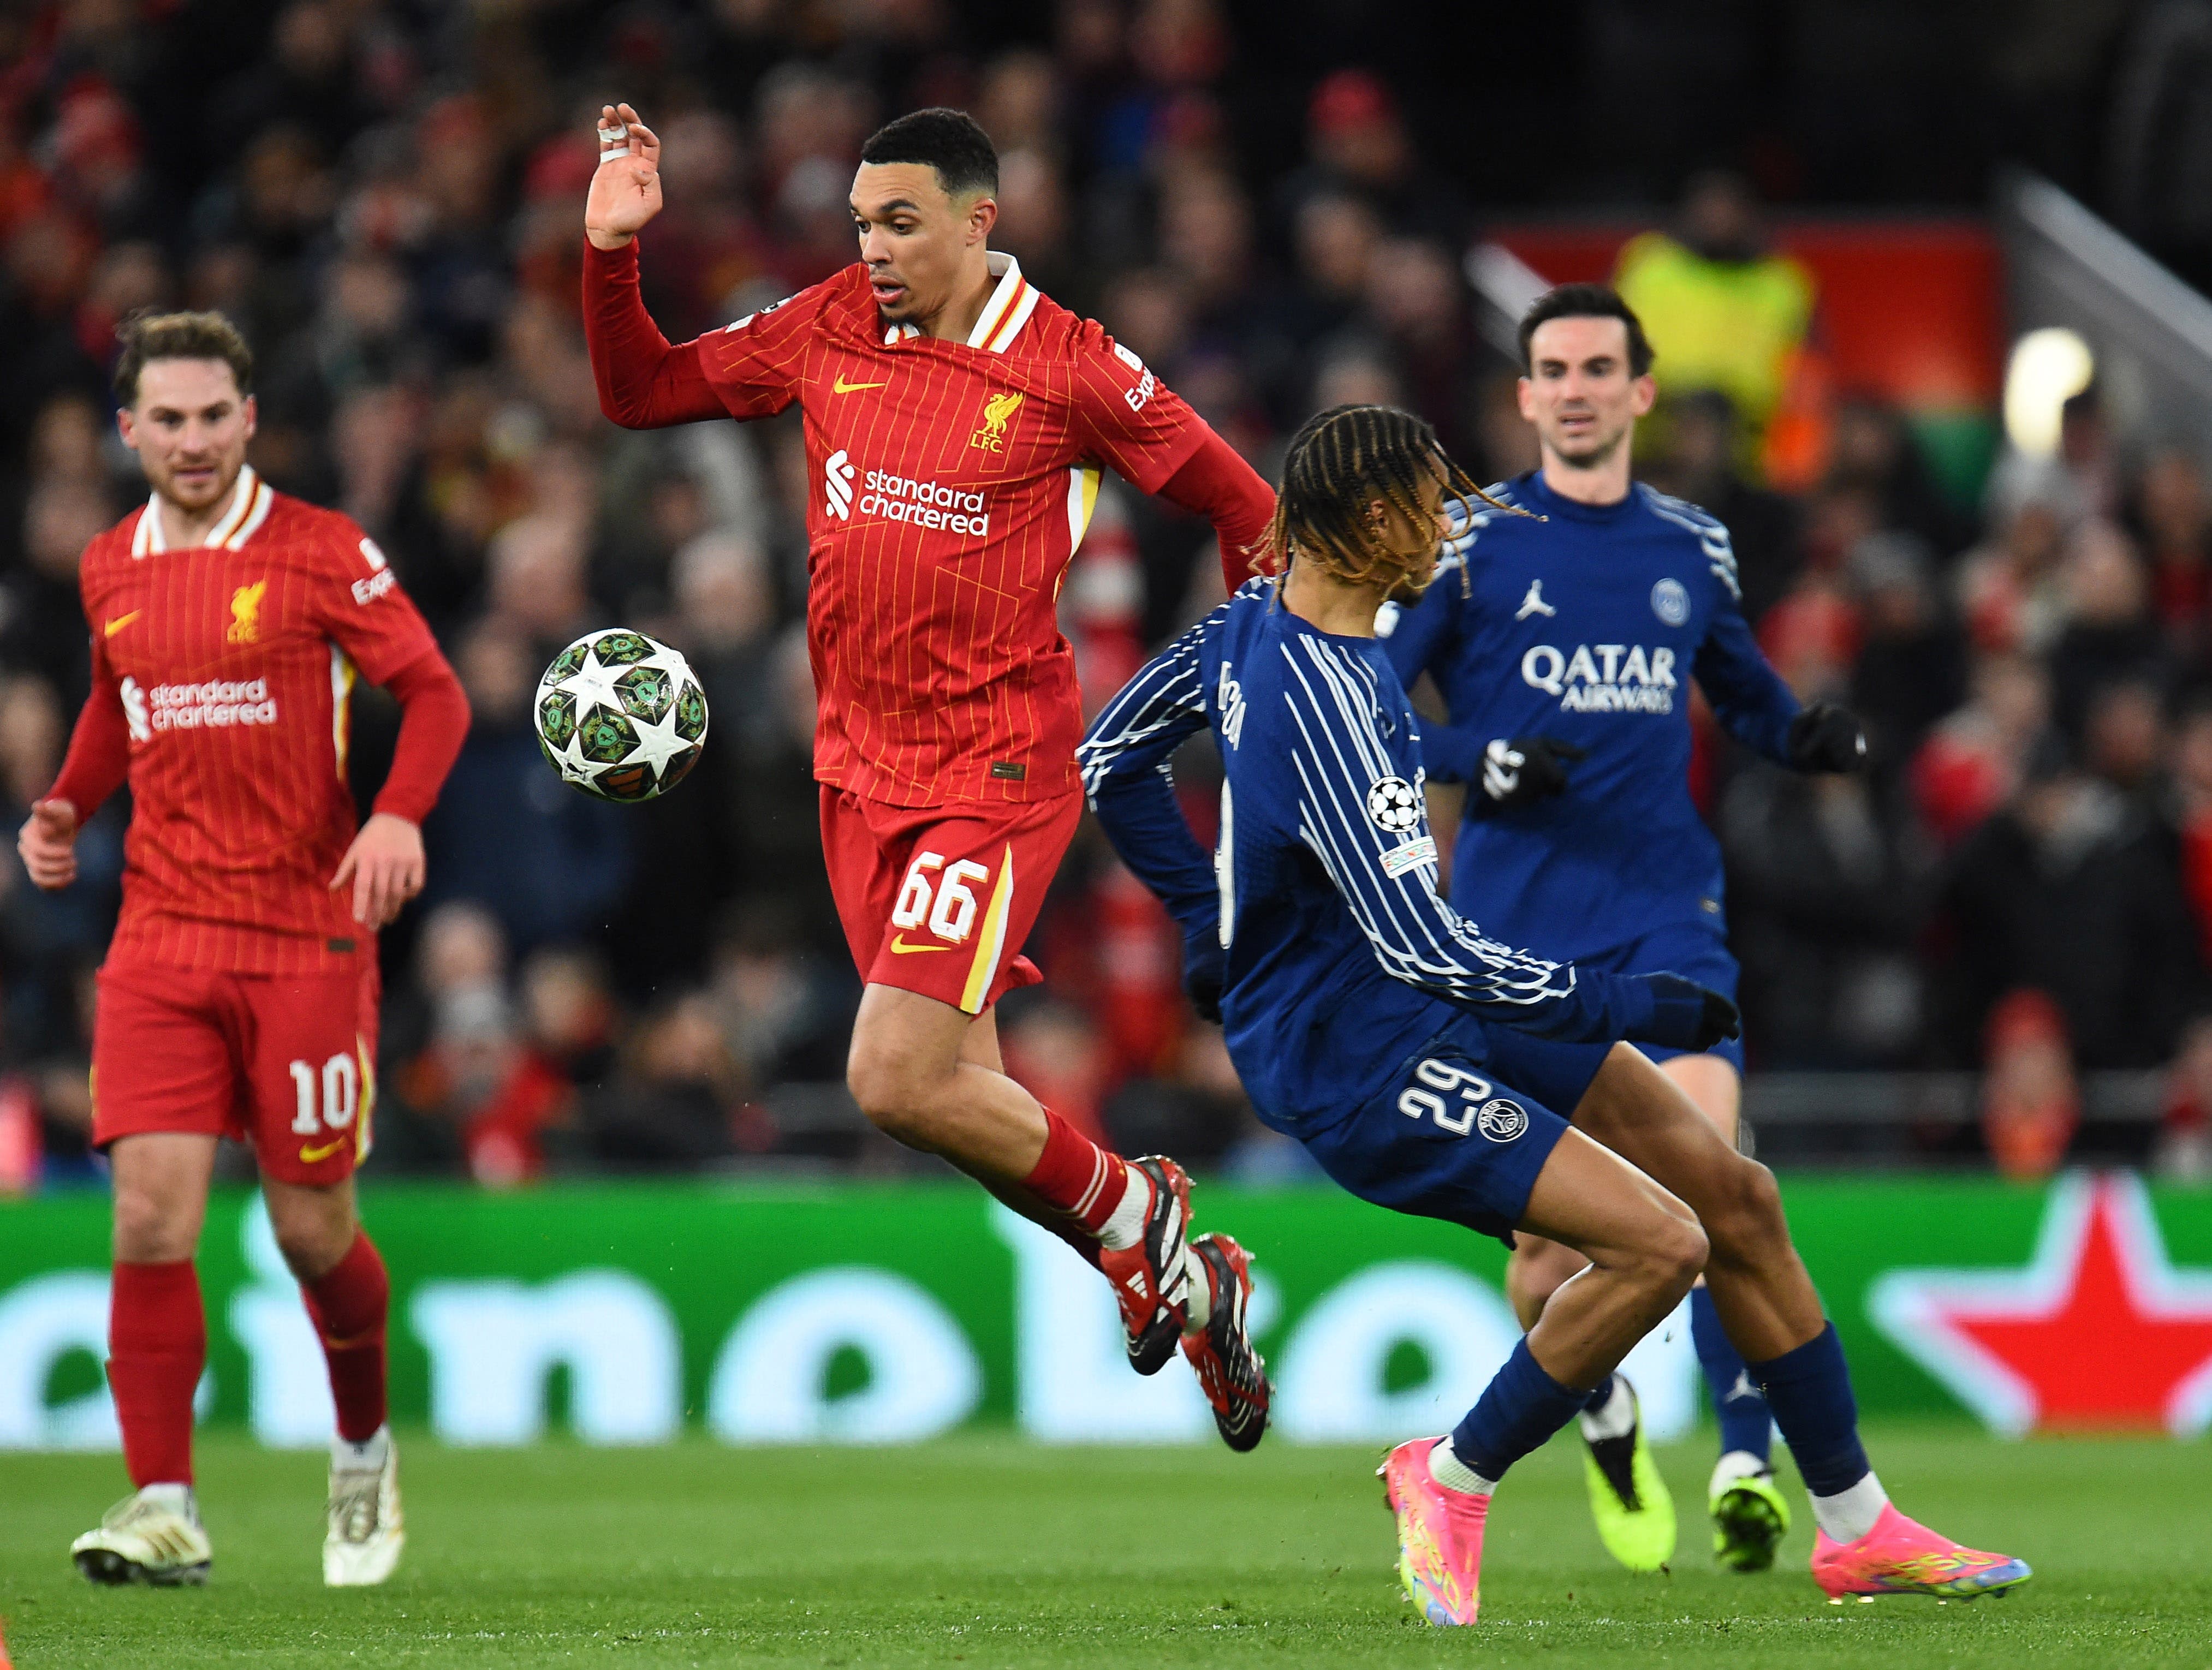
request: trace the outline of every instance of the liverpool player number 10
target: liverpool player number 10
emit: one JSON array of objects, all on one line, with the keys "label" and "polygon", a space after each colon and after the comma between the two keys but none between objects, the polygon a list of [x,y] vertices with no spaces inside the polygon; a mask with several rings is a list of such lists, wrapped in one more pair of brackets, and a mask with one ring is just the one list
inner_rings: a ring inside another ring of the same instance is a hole
[{"label": "liverpool player number 10", "polygon": [[[76,830],[118,786],[132,791],[120,919],[100,975],[94,1041],[94,1139],[112,1163],[115,1218],[108,1370],[133,1491],[72,1547],[76,1564],[94,1582],[204,1582],[212,1555],[191,1488],[192,1400],[206,1358],[205,1325],[194,1259],[219,1137],[252,1145],[271,1224],[326,1354],[336,1413],[323,1571],[332,1586],[381,1582],[398,1561],[403,1538],[394,1453],[385,1424],[386,1272],[357,1216],[352,1172],[372,1143],[379,996],[375,934],[423,884],[420,829],[468,728],[466,697],[376,544],[347,518],[275,492],[245,461],[255,421],[251,353],[234,326],[214,313],[143,316],[125,324],[115,380],[122,439],[137,454],[151,496],[83,552],[80,589],[91,629],[93,682],[58,778],[18,836],[27,873],[42,889],[71,883]],[[346,771],[349,693],[362,677],[390,689],[404,714],[393,763],[371,816],[358,829]]]}]

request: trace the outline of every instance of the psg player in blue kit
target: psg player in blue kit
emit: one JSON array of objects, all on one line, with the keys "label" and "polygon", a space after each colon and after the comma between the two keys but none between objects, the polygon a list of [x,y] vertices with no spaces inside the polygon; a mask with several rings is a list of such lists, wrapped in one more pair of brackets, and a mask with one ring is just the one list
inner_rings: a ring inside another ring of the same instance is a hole
[{"label": "psg player in blue kit", "polygon": [[[1184,928],[1187,986],[1201,1009],[1218,1015],[1231,1055],[1263,1122],[1300,1140],[1336,1181],[1374,1204],[1506,1237],[1522,1230],[1576,1250],[1589,1266],[1557,1289],[1468,1414],[1449,1435],[1400,1443],[1382,1467],[1407,1594],[1433,1624],[1474,1623],[1491,1492],[1510,1466],[1589,1405],[1627,1351],[1705,1274],[1717,1313],[1792,1448],[1820,1521],[1813,1574],[1828,1594],[2000,1593],[2030,1576],[2022,1562],[1960,1546],[1901,1515],[1869,1469],[1840,1345],[1790,1239],[1771,1175],[1729,1145],[1674,1084],[1623,1039],[1704,1051],[1736,1029],[1729,999],[1674,972],[1586,969],[1498,944],[1437,895],[1419,722],[1375,630],[1380,604],[1425,587],[1437,569],[1445,498],[1480,499],[1419,418],[1382,407],[1342,407],[1316,416],[1292,439],[1268,544],[1282,577],[1255,579],[1147,665],[1098,716],[1078,753],[1086,792],[1112,844]],[[1218,847],[1210,863],[1174,801],[1170,756],[1200,730],[1211,732],[1224,764]]]},{"label": "psg player in blue kit", "polygon": [[[1727,946],[1720,851],[1687,792],[1692,679],[1729,732],[1759,754],[1802,771],[1851,771],[1865,751],[1856,719],[1830,703],[1800,704],[1762,656],[1746,622],[1728,529],[1705,511],[1630,479],[1634,425],[1653,404],[1652,351],[1632,309],[1609,288],[1571,284],[1541,297],[1522,321],[1521,411],[1537,431],[1542,467],[1491,489],[1516,516],[1477,501],[1432,586],[1414,607],[1385,610],[1379,622],[1390,660],[1409,689],[1426,672],[1445,701],[1449,723],[1425,730],[1423,753],[1432,776],[1469,785],[1452,869],[1451,902],[1498,936],[1585,968],[1628,974],[1668,969],[1734,997],[1738,968]],[[1771,1413],[1700,1285],[1691,1296],[1692,1337],[1718,1415],[1722,1453],[1707,1492],[1718,1563],[1739,1572],[1766,1569],[1790,1521],[1770,1468]],[[1674,1557],[1674,1509],[1644,1447],[1633,1390],[1618,1376],[1581,1420],[1592,1507],[1606,1545],[1631,1569],[1655,1570]],[[1737,1138],[1743,1045],[1733,1037],[1703,1051],[1646,1049],[1731,1143]],[[1525,1327],[1583,1260],[1567,1248],[1523,1236],[1510,1266],[1508,1290]]]}]

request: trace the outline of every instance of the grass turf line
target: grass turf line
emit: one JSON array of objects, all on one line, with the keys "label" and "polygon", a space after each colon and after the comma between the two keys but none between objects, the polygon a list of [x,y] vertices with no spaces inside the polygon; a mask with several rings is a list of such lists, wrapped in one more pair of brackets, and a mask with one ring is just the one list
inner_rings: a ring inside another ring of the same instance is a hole
[{"label": "grass turf line", "polygon": [[1713,1568],[1701,1508],[1709,1440],[1660,1451],[1683,1521],[1674,1574],[1639,1579],[1610,1564],[1589,1522],[1575,1447],[1563,1440],[1520,1466],[1501,1491],[1488,1538],[1482,1623],[1472,1631],[1428,1631],[1397,1596],[1393,1539],[1369,1451],[1267,1445],[1251,1459],[1209,1449],[1077,1451],[976,1436],[904,1450],[733,1450],[696,1441],[657,1450],[448,1451],[402,1435],[410,1541],[400,1573],[381,1590],[326,1592],[319,1584],[321,1457],[266,1454],[231,1436],[203,1439],[199,1481],[216,1557],[207,1591],[94,1590],[69,1568],[65,1547],[123,1488],[116,1457],[0,1455],[0,1614],[21,1670],[148,1664],[416,1667],[786,1665],[1485,1665],[1847,1667],[2201,1667],[2212,1654],[2212,1523],[2203,1512],[2203,1448],[2148,1440],[1996,1444],[1962,1428],[1880,1428],[1868,1436],[1901,1507],[1962,1538],[2029,1558],[2039,1576],[2020,1595],[1966,1605],[1900,1597],[1831,1607],[1805,1575],[1811,1516],[1791,1479],[1796,1526],[1775,1573],[1740,1578]]}]

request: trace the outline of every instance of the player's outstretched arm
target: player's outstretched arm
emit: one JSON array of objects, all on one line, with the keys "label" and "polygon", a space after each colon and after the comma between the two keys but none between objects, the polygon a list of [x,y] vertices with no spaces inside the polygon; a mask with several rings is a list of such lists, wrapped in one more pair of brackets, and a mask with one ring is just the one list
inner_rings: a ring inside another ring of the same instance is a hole
[{"label": "player's outstretched arm", "polygon": [[582,276],[583,314],[587,344],[602,411],[612,422],[629,428],[656,428],[730,415],[708,384],[696,342],[672,347],[646,311],[640,291],[635,233],[660,211],[659,142],[627,103],[603,108],[599,129],[601,159],[587,197]]},{"label": "player's outstretched arm", "polygon": [[1206,433],[1197,450],[1161,487],[1159,495],[1182,509],[1206,517],[1215,530],[1225,590],[1231,595],[1260,568],[1261,557],[1275,505],[1275,494],[1258,472],[1218,434],[1200,424]]},{"label": "player's outstretched arm", "polygon": [[1091,805],[1117,853],[1188,930],[1213,927],[1218,910],[1218,888],[1211,865],[1175,801],[1169,761],[1178,746],[1206,726],[1201,656],[1206,640],[1228,616],[1225,604],[1147,663],[1097,716],[1078,750],[1078,763]]},{"label": "player's outstretched arm", "polygon": [[1209,631],[1218,631],[1228,611],[1225,604],[1149,662],[1099,714],[1077,753],[1090,804],[1119,857],[1169,908],[1184,931],[1184,987],[1201,1017],[1218,1022],[1224,957],[1219,938],[1219,892],[1212,866],[1175,801],[1170,759],[1180,744],[1206,725],[1201,654]]},{"label": "player's outstretched arm", "polygon": [[1309,639],[1292,650],[1286,687],[1297,738],[1292,748],[1300,838],[1322,864],[1387,974],[1492,1020],[1545,1036],[1582,1041],[1626,1039],[1701,1049],[1731,1032],[1732,1008],[1705,1005],[1704,989],[1671,975],[1628,978],[1562,964],[1487,939],[1436,892],[1436,849],[1419,792],[1396,773],[1360,670]]}]

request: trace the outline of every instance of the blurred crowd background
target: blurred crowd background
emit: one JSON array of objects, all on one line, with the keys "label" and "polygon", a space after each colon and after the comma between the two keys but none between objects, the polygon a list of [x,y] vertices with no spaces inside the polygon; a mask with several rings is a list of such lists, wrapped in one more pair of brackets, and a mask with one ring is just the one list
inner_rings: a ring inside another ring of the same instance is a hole
[{"label": "blurred crowd background", "polygon": [[[2026,161],[2098,203],[2185,274],[2202,273],[2204,5],[1589,1],[1539,8],[1169,0],[76,0],[0,8],[0,783],[10,829],[51,780],[88,681],[77,554],[143,494],[106,389],[117,320],[147,305],[222,308],[258,351],[256,466],[280,488],[345,510],[376,536],[457,664],[477,721],[427,833],[429,891],[388,936],[377,1169],[517,1183],[565,1169],[904,1164],[849,1114],[838,1084],[857,984],[828,902],[814,821],[804,599],[805,468],[797,419],[628,434],[600,417],[577,319],[580,210],[601,100],[629,98],[664,136],[668,210],[642,240],[647,299],[672,340],[699,333],[829,274],[854,257],[845,199],[859,143],[880,120],[923,103],[970,108],[1001,150],[1000,244],[1055,299],[1103,319],[1267,473],[1304,415],[1351,398],[1409,404],[1489,477],[1534,463],[1506,360],[1480,328],[1464,258],[1492,219],[1603,205],[1656,229],[1627,246],[1620,278],[1650,321],[1665,400],[1639,471],[1729,521],[1761,641],[1801,693],[1845,698],[1867,718],[1874,759],[1864,778],[1802,780],[1740,756],[1706,724],[1693,787],[1724,841],[1754,1070],[1990,1070],[1984,1114],[1916,1137],[1927,1155],[2046,1169],[2074,1140],[2081,1073],[2166,1072],[2165,1152],[2203,1156],[2212,1069],[2212,511],[2197,435],[2118,445],[2093,386],[2069,401],[2054,456],[1938,470],[1899,411],[1840,388],[1805,429],[1789,369],[1821,323],[1811,276],[1768,245],[1765,216],[1863,204],[1978,212],[1997,164]],[[1251,1120],[1217,1036],[1187,1017],[1170,924],[1086,831],[1030,948],[1048,977],[1001,1017],[1009,1064],[1051,1103],[1137,1151],[1160,1146],[1247,1177],[1295,1175],[1300,1161]],[[46,897],[0,857],[0,1188],[84,1177],[88,993],[115,906],[124,805],[87,832],[81,884]],[[526,712],[537,672],[577,632],[619,621],[663,635],[694,658],[713,703],[713,743],[684,790],[643,809],[599,805],[563,787],[539,759]],[[1109,489],[1064,596],[1091,705],[1218,595],[1209,528]],[[388,759],[394,713],[363,701],[354,761],[365,802]],[[1718,344],[1692,345],[1699,307],[1732,319]]]}]

